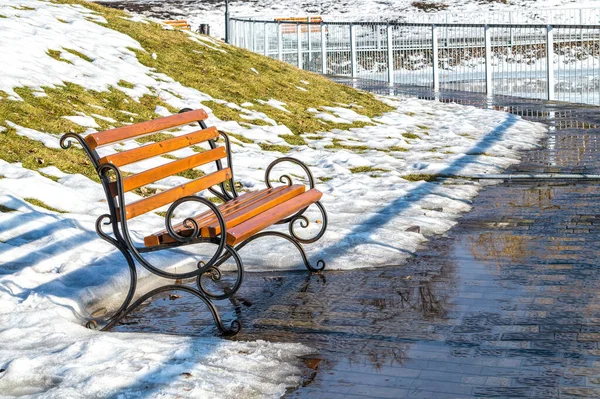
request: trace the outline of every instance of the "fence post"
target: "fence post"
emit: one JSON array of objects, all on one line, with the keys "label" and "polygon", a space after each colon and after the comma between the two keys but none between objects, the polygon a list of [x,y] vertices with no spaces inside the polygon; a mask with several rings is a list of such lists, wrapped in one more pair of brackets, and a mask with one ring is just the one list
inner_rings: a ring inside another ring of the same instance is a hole
[{"label": "fence post", "polygon": [[328,71],[327,66],[327,45],[326,32],[325,25],[321,22],[320,26],[321,34],[321,47],[322,69],[322,74],[326,75]]},{"label": "fence post", "polygon": [[277,23],[278,33],[277,31],[278,37],[278,59],[281,61],[283,61],[283,41],[282,30],[282,26],[280,22]]},{"label": "fence post", "polygon": [[268,26],[266,22],[264,24],[264,55],[268,57],[269,53],[269,45],[268,30]]},{"label": "fence post", "polygon": [[308,17],[309,24],[307,25],[307,29],[308,49],[308,68],[309,72],[311,70],[312,50],[312,40],[311,42],[312,37],[311,36],[312,26],[310,23],[310,17]]},{"label": "fence post", "polygon": [[491,95],[493,90],[492,81],[492,76],[491,53],[491,40],[490,29],[487,23],[484,28],[484,33],[485,55],[485,71],[486,91],[487,95]]},{"label": "fence post", "polygon": [[393,27],[388,24],[387,27],[387,61],[388,79],[388,83],[393,86],[394,82],[394,69],[393,46]]},{"label": "fence post", "polygon": [[554,76],[553,61],[554,57],[553,44],[553,29],[552,25],[547,25],[546,41],[547,63],[547,100],[554,100]]},{"label": "fence post", "polygon": [[303,65],[302,46],[302,41],[300,24],[297,21],[296,25],[297,41],[297,65],[299,69],[303,69]]},{"label": "fence post", "polygon": [[[509,29],[510,35],[509,44],[512,46],[514,39],[513,29],[512,26]],[[513,17],[513,11],[509,11],[509,24],[512,25],[514,24]]]},{"label": "fence post", "polygon": [[256,52],[256,48],[255,27],[255,22],[250,20],[251,43],[252,42],[251,46],[251,50],[252,52]]},{"label": "fence post", "polygon": [[438,27],[434,24],[432,24],[432,36],[431,34],[432,42],[432,61],[433,77],[432,75],[433,81],[433,90],[438,91],[440,86],[439,79],[439,65],[438,42]]},{"label": "fence post", "polygon": [[350,36],[351,58],[351,74],[352,78],[357,77],[357,60],[356,37],[356,30],[353,24],[351,22],[350,25]]}]

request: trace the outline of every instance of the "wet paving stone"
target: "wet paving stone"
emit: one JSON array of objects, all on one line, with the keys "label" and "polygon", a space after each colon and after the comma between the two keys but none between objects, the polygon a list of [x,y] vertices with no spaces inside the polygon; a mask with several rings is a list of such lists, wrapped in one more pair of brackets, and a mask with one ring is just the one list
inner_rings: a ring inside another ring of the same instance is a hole
[{"label": "wet paving stone", "polygon": [[[300,342],[312,347],[321,360],[314,378],[287,396],[295,398],[600,398],[600,234],[600,182],[537,182],[508,181],[485,188],[472,203],[473,208],[445,237],[433,239],[406,265],[367,270],[329,271],[317,276],[301,272],[249,273],[239,294],[237,308],[225,301],[221,307],[225,319],[240,317],[244,328],[234,339]],[[451,93],[441,95],[440,99],[505,110],[550,125],[550,133],[540,149],[523,154],[523,163],[509,169],[508,173],[600,173],[600,112],[594,107],[523,100]],[[160,298],[134,314],[119,331],[152,331],[193,335],[214,333],[212,322],[197,302],[183,295],[175,302]],[[401,94],[427,98],[436,97],[421,89],[402,90]],[[363,82],[361,88],[379,91]]]}]

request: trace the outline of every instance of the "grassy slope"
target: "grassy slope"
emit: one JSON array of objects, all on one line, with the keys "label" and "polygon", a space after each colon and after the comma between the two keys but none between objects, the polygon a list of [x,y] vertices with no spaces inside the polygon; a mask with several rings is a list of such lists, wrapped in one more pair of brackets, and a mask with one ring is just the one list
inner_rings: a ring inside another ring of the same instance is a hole
[{"label": "grassy slope", "polygon": [[[303,144],[302,134],[364,126],[364,122],[351,125],[327,123],[315,118],[306,108],[351,104],[354,110],[371,118],[391,109],[370,95],[330,81],[317,75],[297,69],[284,63],[223,44],[224,53],[193,41],[183,32],[163,29],[162,25],[137,23],[124,19],[127,13],[79,0],[54,0],[55,3],[84,5],[106,18],[108,27],[128,35],[141,43],[146,52],[136,51],[140,62],[170,76],[184,85],[195,88],[216,98],[239,104],[250,101],[256,105],[251,109],[263,112],[273,119],[289,127],[294,134],[285,139],[292,145]],[[0,92],[0,125],[9,129],[0,134],[0,158],[10,162],[22,162],[25,167],[32,169],[53,165],[66,172],[83,174],[97,179],[82,151],[64,151],[45,148],[41,143],[16,135],[14,129],[9,128],[7,121],[29,128],[58,135],[68,132],[83,132],[84,128],[61,117],[81,112],[89,115],[93,113],[118,120],[113,125],[129,122],[136,122],[158,117],[153,111],[157,105],[165,106],[175,112],[156,96],[148,94],[138,102],[132,100],[116,86],[104,92],[91,91],[67,82],[63,88],[43,88],[48,97],[35,97],[27,87],[15,90],[25,101],[8,100],[6,93]],[[243,121],[238,112],[222,104],[209,101],[208,105],[220,119]],[[267,100],[271,98],[287,103],[288,113],[257,103],[256,99]],[[60,53],[71,49],[55,49],[47,55],[60,60]],[[295,86],[304,86],[300,81],[309,82],[306,93]],[[109,123],[96,119],[101,128],[108,128]],[[285,148],[265,148],[265,150],[285,150]],[[135,113],[133,117],[120,111]],[[253,73],[249,68],[255,68],[259,73]],[[120,82],[121,86],[127,87],[127,82]],[[151,57],[152,52],[157,55],[156,60]]]}]

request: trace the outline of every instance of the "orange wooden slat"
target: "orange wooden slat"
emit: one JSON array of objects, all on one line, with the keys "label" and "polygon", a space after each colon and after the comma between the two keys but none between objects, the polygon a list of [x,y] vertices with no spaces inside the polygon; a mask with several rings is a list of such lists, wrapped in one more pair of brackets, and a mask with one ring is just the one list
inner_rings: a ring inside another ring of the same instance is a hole
[{"label": "orange wooden slat", "polygon": [[[284,186],[258,191],[251,197],[247,197],[241,196],[236,199],[221,205],[219,208],[225,220],[227,229],[235,226],[257,215],[262,212],[305,192],[305,185],[294,185],[292,186]],[[216,237],[220,232],[219,224],[217,219],[212,211],[208,211],[193,217],[200,228],[200,235],[203,237]],[[175,241],[165,229],[150,236],[145,237],[144,241],[145,245],[149,247],[161,244],[171,243]],[[173,226],[175,231],[184,236],[188,236],[193,230],[183,226],[183,222]]]},{"label": "orange wooden slat", "polygon": [[210,127],[206,129],[197,131],[155,143],[150,144],[129,150],[120,152],[103,157],[99,160],[99,164],[103,164],[110,163],[117,166],[122,166],[167,153],[191,146],[218,137],[219,133],[215,127]]},{"label": "orange wooden slat", "polygon": [[204,110],[200,109],[192,111],[186,112],[165,117],[132,125],[120,127],[115,129],[90,134],[84,139],[91,149],[95,149],[109,144],[139,137],[167,129],[186,124],[206,119],[208,116]]},{"label": "orange wooden slat", "polygon": [[[230,213],[240,208],[240,206],[257,201],[274,192],[280,189],[281,187],[266,189],[245,193],[238,197],[219,206],[220,213],[225,217]],[[144,241],[146,246],[150,247],[161,244],[170,243],[176,241],[168,234],[167,230],[162,230],[152,235],[145,237]],[[214,213],[209,210],[193,217],[200,227],[208,223],[216,219]],[[187,234],[182,222],[173,226],[174,230],[185,236]]]},{"label": "orange wooden slat", "polygon": [[126,218],[130,219],[166,205],[173,202],[182,197],[192,195],[231,178],[233,174],[229,168],[221,170],[168,190],[140,200],[126,206]]},{"label": "orange wooden slat", "polygon": [[[225,217],[227,229],[238,225],[266,211],[291,199],[305,192],[305,185],[294,185],[292,186],[288,186],[276,193],[260,200],[239,208]],[[202,232],[207,236],[212,237],[217,236],[221,231],[218,221],[214,221],[202,228]]]},{"label": "orange wooden slat", "polygon": [[[219,147],[202,153],[195,154],[189,157],[179,159],[128,177],[123,180],[123,189],[125,193],[135,189],[176,174],[226,157],[225,147]],[[117,185],[115,181],[110,184],[110,190],[112,195],[116,195],[117,191]]]},{"label": "orange wooden slat", "polygon": [[229,229],[226,234],[227,238],[227,244],[234,245],[241,242],[264,229],[274,224],[284,218],[290,216],[313,203],[317,202],[322,197],[322,193],[315,189],[310,190],[291,199],[264,212],[252,218]]}]

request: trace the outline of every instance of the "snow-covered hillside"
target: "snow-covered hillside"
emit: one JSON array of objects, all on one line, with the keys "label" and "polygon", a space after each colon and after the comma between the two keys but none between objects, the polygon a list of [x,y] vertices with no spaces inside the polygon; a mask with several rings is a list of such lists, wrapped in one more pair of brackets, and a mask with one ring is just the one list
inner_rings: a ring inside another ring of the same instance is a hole
[{"label": "snow-covered hillside", "polygon": [[[65,5],[39,0],[1,1],[0,9],[0,140],[10,136],[27,147],[18,162],[0,160],[0,342],[11,344],[0,345],[0,396],[9,397],[25,395],[61,398],[131,396],[142,389],[144,397],[278,397],[299,382],[301,371],[297,357],[312,351],[304,346],[256,342],[250,343],[141,334],[98,333],[82,327],[94,309],[109,305],[127,290],[126,266],[119,253],[98,238],[93,225],[97,216],[107,211],[101,186],[90,178],[45,165],[41,154],[56,150],[61,127],[75,126],[86,132],[123,124],[141,116],[126,110],[155,100],[151,114],[166,114],[181,107],[204,108],[209,114],[208,124],[233,134],[234,169],[244,191],[263,187],[262,177],[267,164],[284,154],[268,148],[277,148],[307,163],[320,181],[317,186],[324,192],[323,202],[330,214],[330,227],[323,241],[309,247],[309,254],[326,258],[330,269],[399,265],[429,237],[446,232],[469,207],[469,201],[481,188],[478,184],[454,182],[430,183],[426,176],[438,173],[495,173],[518,161],[519,150],[534,148],[545,133],[545,128],[505,113],[411,99],[382,98],[393,110],[377,117],[365,116],[357,104],[324,105],[318,94],[306,112],[318,120],[323,130],[300,135],[305,144],[289,145],[282,136],[291,136],[290,129],[276,120],[286,115],[286,104],[278,100],[276,92],[238,104],[208,95],[198,87],[186,86],[140,59],[161,60],[162,53],[148,53],[139,41],[109,27],[110,19],[149,24],[137,17],[106,16],[80,5]],[[249,270],[302,269],[296,252],[273,251],[273,242],[255,245],[254,256],[243,254]],[[215,40],[191,34],[185,38],[196,44],[200,53],[224,57],[235,50]],[[137,238],[164,227],[164,219],[154,212],[139,217],[133,224]],[[204,103],[208,99],[246,121],[220,120]],[[39,120],[21,120],[20,106],[44,108]],[[292,82],[298,93],[319,93],[319,88],[304,79]],[[268,73],[267,66],[240,72],[236,85],[253,75]],[[184,176],[163,181],[159,187],[171,187],[187,180]],[[9,149],[6,140],[0,151],[8,159],[23,148]],[[59,104],[46,103],[58,93],[66,94]],[[170,162],[171,158],[155,158],[153,164]],[[365,127],[341,129],[358,121]],[[260,104],[274,111],[254,111]],[[117,144],[108,151],[123,150]],[[136,163],[125,171],[136,171]],[[36,166],[26,167],[32,158]],[[188,154],[172,153],[177,158]],[[126,115],[127,121],[116,121]]]}]

